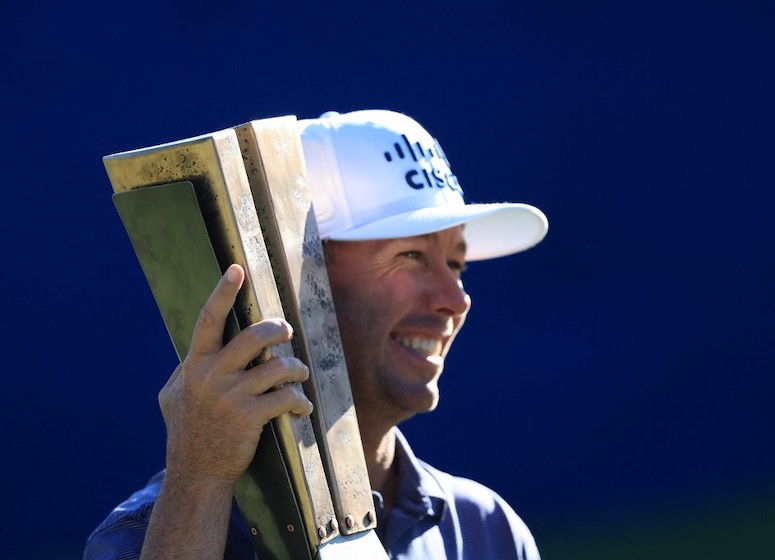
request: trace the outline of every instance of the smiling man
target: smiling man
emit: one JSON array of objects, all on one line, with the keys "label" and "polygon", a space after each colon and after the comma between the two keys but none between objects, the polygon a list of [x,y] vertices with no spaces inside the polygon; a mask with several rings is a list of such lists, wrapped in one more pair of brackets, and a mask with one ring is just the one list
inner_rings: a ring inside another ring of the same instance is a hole
[{"label": "smiling man", "polygon": [[[437,407],[444,360],[471,307],[460,277],[467,261],[499,257],[525,250],[540,242],[548,231],[546,217],[533,206],[517,203],[469,204],[439,145],[417,122],[402,114],[383,110],[327,113],[318,119],[299,121],[309,181],[326,261],[378,518],[377,532],[391,559],[537,560],[539,556],[531,533],[509,505],[493,491],[473,481],[444,473],[418,459],[397,427],[404,420]],[[285,321],[267,319],[248,328],[223,346],[224,323],[244,278],[244,270],[233,264],[226,272],[203,309],[188,355],[159,394],[168,434],[166,469],[110,514],[88,540],[85,558],[167,558],[254,558],[252,541],[233,503],[234,483],[250,462],[264,424],[281,413],[309,414],[312,407],[304,395],[285,383],[305,380],[308,369],[295,359],[273,359],[245,371],[246,365],[266,347],[289,340],[293,332]]]}]

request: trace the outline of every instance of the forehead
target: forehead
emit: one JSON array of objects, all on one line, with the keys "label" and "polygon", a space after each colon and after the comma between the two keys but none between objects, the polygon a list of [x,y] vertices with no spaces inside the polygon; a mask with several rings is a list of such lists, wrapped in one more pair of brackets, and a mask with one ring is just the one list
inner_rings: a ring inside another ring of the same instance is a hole
[{"label": "forehead", "polygon": [[465,254],[467,247],[464,236],[464,226],[460,225],[436,232],[414,236],[387,239],[374,241],[376,248],[382,248],[398,244],[408,244],[420,242],[425,245],[436,246]]},{"label": "forehead", "polygon": [[374,240],[347,241],[331,240],[324,240],[324,248],[327,265],[341,264],[350,259],[361,261],[391,252],[439,250],[444,251],[446,256],[465,261],[467,246],[463,234],[463,226],[456,226],[451,228],[437,232],[415,236]]}]

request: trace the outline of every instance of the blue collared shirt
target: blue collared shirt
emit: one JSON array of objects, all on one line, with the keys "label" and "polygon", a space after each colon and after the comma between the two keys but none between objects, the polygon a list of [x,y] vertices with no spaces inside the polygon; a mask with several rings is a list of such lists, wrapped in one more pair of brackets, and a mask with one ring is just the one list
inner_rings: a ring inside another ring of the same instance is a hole
[{"label": "blue collared shirt", "polygon": [[[476,482],[444,473],[417,459],[401,432],[397,429],[396,457],[398,473],[396,494],[393,506],[386,516],[382,507],[382,497],[376,492],[374,496],[378,519],[377,533],[392,560],[428,560],[433,559],[466,560],[541,560],[533,537],[525,524],[502,498],[490,489]],[[153,477],[147,485],[113,510],[88,539],[83,560],[118,560],[139,558],[148,522],[164,476],[163,471]],[[224,557],[228,560],[255,560],[251,537],[235,503],[232,512]]]}]

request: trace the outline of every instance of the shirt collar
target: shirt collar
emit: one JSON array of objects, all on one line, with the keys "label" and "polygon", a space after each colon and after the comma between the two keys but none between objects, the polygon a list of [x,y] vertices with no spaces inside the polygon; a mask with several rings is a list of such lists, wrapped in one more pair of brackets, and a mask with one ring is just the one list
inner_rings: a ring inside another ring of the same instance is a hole
[{"label": "shirt collar", "polygon": [[440,518],[443,513],[445,505],[445,500],[443,491],[436,479],[424,468],[424,463],[416,457],[403,434],[398,428],[393,428],[396,435],[396,445],[395,458],[398,474],[395,505],[418,517],[430,516]]}]

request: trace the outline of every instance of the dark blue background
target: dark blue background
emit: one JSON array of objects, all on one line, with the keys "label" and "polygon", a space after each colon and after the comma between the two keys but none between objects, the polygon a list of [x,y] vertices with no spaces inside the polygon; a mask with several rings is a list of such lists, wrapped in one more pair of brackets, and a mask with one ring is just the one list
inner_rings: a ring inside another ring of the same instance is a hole
[{"label": "dark blue background", "polygon": [[[485,0],[474,3],[394,2],[141,1],[6,3],[0,8],[3,87],[4,383],[2,413],[4,472],[0,556],[10,558],[78,558],[85,537],[106,513],[163,465],[164,432],[155,397],[177,360],[111,199],[101,156],[219,130],[257,118],[293,114],[305,119],[331,109],[390,108],[412,114],[439,138],[470,200],[533,202],[550,216],[550,234],[540,246],[519,256],[471,265],[465,279],[475,305],[447,365],[439,411],[410,421],[405,428],[420,455],[449,471],[483,480],[504,495],[532,527],[545,554],[577,558],[597,548],[597,558],[635,558],[641,549],[704,534],[709,538],[758,539],[745,529],[775,519],[773,247],[774,13],[772,2],[747,0],[722,2]],[[740,558],[716,548],[702,558]]]}]

